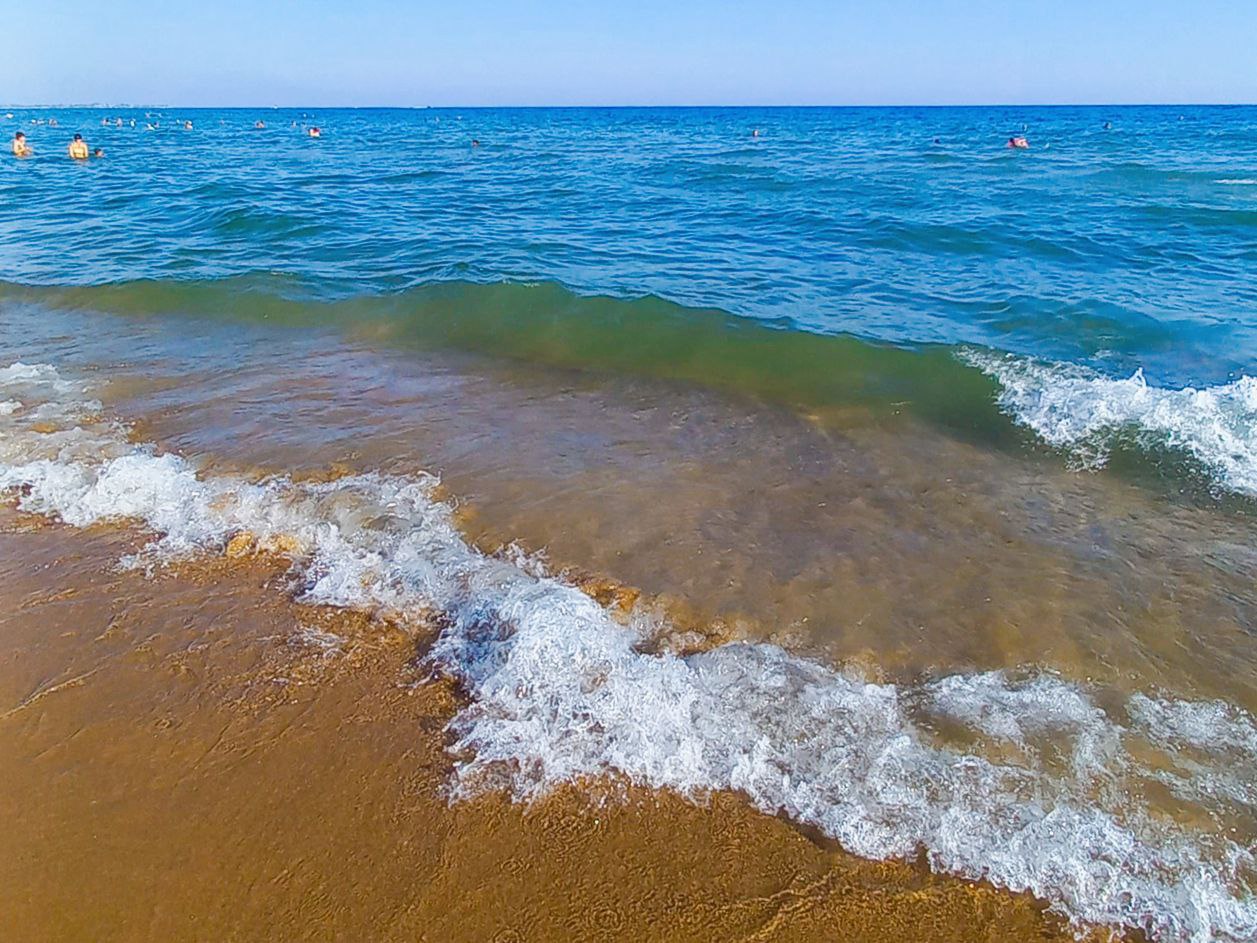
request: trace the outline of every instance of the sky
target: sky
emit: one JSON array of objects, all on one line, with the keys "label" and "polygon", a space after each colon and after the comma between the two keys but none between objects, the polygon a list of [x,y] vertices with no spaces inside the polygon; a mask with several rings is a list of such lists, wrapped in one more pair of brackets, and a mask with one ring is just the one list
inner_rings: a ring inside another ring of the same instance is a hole
[{"label": "sky", "polygon": [[0,0],[5,42],[0,64],[0,101],[9,104],[136,104],[202,106],[742,105],[1156,103],[1257,103],[1257,0],[697,0],[445,0],[202,0]]}]

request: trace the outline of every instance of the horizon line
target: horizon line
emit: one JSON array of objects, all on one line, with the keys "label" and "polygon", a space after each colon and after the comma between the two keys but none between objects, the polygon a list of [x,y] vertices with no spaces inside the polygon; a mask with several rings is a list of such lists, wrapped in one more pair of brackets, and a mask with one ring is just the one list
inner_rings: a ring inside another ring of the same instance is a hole
[{"label": "horizon line", "polygon": [[377,104],[331,105],[241,104],[189,105],[174,103],[68,103],[0,104],[0,108],[11,110],[53,109],[109,109],[260,110],[469,110],[578,110],[601,109],[638,110],[644,109],[665,110],[728,109],[732,110],[773,109],[871,109],[916,108],[1140,108],[1257,107],[1257,102],[1009,102],[961,103],[828,103],[717,104],[711,103],[661,104],[497,104],[387,105]]}]

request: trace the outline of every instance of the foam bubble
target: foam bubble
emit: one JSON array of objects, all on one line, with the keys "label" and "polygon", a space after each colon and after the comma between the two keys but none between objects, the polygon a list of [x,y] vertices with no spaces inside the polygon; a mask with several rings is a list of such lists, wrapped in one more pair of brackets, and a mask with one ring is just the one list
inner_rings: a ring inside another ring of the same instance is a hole
[{"label": "foam bubble", "polygon": [[985,737],[1010,746],[1031,764],[1051,753],[1062,743],[1069,748],[1066,758],[1080,783],[1093,775],[1104,775],[1121,755],[1120,730],[1079,689],[1046,673],[1015,682],[999,671],[972,675],[957,675],[944,678],[924,687],[924,708],[933,716],[962,726]]},{"label": "foam bubble", "polygon": [[1110,379],[1079,365],[1048,363],[968,349],[961,358],[996,379],[1002,387],[998,399],[1000,407],[1053,446],[1068,449],[1083,465],[1103,466],[1118,435],[1133,434],[1145,447],[1170,447],[1186,452],[1214,474],[1219,482],[1237,493],[1257,496],[1257,378],[1245,376],[1229,384],[1205,388],[1166,389],[1149,385],[1140,369],[1127,379]]},{"label": "foam bubble", "polygon": [[1248,715],[1223,702],[1188,702],[1171,699],[1155,699],[1136,693],[1128,703],[1132,729],[1158,748],[1169,762],[1152,775],[1182,800],[1217,808],[1229,803],[1250,815],[1257,813],[1257,726]]},{"label": "foam bubble", "polygon": [[[1234,784],[1257,765],[1257,726],[1237,708],[1137,695],[1114,717],[1082,687],[1045,673],[954,675],[914,687],[879,684],[795,656],[773,645],[734,643],[689,656],[644,651],[642,636],[534,560],[483,555],[462,540],[449,507],[434,498],[435,479],[364,474],[321,484],[204,475],[188,460],[133,442],[76,388],[47,367],[0,373],[0,396],[22,383],[33,408],[0,416],[0,489],[15,489],[21,507],[78,525],[123,518],[151,528],[154,541],[131,562],[147,565],[190,553],[221,550],[240,531],[291,556],[305,600],[416,617],[435,610],[441,627],[428,656],[433,668],[459,679],[470,700],[454,719],[455,797],[502,785],[523,801],[581,777],[612,775],[696,797],[709,790],[739,790],[759,809],[820,828],[852,852],[872,858],[913,856],[921,848],[936,870],[1036,894],[1076,921],[1139,928],[1162,940],[1248,940],[1257,935],[1252,854],[1226,835],[1166,815],[1142,799],[1137,785],[1168,771],[1184,780],[1192,771]],[[1184,792],[1207,822],[1219,797],[1206,789]]]},{"label": "foam bubble", "polygon": [[294,643],[314,650],[324,657],[330,657],[340,654],[346,641],[344,637],[325,631],[313,626],[301,626],[293,638]]},{"label": "foam bubble", "polygon": [[35,389],[43,388],[55,393],[68,393],[73,391],[74,385],[63,380],[56,368],[47,364],[28,364],[18,361],[0,369],[0,384],[9,390],[26,388]]}]

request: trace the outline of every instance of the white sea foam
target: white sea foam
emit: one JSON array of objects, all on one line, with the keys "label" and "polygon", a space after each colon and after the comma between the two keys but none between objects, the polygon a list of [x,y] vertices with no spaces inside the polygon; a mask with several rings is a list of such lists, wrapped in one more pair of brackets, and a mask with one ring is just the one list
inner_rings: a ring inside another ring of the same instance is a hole
[{"label": "white sea foam", "polygon": [[[434,498],[435,479],[359,475],[319,485],[204,475],[181,457],[127,441],[126,429],[102,417],[81,389],[46,367],[0,374],[0,396],[19,393],[33,408],[0,416],[0,489],[12,489],[23,507],[76,525],[127,518],[153,529],[154,542],[131,562],[150,565],[172,556],[220,549],[242,529],[291,556],[304,598],[318,603],[412,614],[439,612],[441,628],[429,655],[433,668],[460,679],[471,701],[454,719],[457,796],[500,784],[524,800],[570,780],[609,774],[695,796],[713,789],[741,791],[760,809],[820,828],[857,854],[878,859],[924,852],[937,870],[1036,894],[1076,921],[1141,928],[1164,940],[1248,940],[1257,935],[1252,855],[1229,837],[1178,821],[1151,807],[1135,787],[1167,771],[1187,781],[1195,770],[1236,785],[1257,778],[1257,733],[1252,718],[1227,705],[1188,703],[1140,694],[1112,717],[1081,687],[1046,673],[956,675],[916,687],[877,684],[794,656],[772,645],[736,643],[686,657],[642,652],[641,637],[576,589],[547,575],[537,562],[485,556],[461,539],[448,507]],[[1187,797],[1209,818],[1216,798],[1204,789]]]},{"label": "white sea foam", "polygon": [[346,641],[344,637],[320,629],[314,626],[301,626],[298,631],[293,637],[293,642],[298,645],[316,650],[325,657],[329,657],[339,654]]},{"label": "white sea foam", "polygon": [[1229,384],[1203,388],[1168,389],[1148,385],[1141,370],[1126,379],[1110,379],[1082,366],[1043,362],[971,349],[962,354],[963,359],[996,379],[1002,387],[998,397],[1000,407],[1053,446],[1068,449],[1084,465],[1103,466],[1118,436],[1129,435],[1146,446],[1175,448],[1189,454],[1231,491],[1257,496],[1257,378],[1244,376]]},{"label": "white sea foam", "polygon": [[1241,807],[1249,814],[1257,814],[1257,727],[1251,717],[1222,702],[1189,702],[1154,699],[1137,693],[1128,704],[1132,730],[1142,735],[1172,761],[1172,765],[1155,771],[1153,778],[1165,785],[1180,799],[1212,806],[1225,802]]},{"label": "white sea foam", "polygon": [[1247,178],[1227,178],[1225,179],[1219,179],[1216,183],[1223,185],[1257,185],[1257,179]]}]

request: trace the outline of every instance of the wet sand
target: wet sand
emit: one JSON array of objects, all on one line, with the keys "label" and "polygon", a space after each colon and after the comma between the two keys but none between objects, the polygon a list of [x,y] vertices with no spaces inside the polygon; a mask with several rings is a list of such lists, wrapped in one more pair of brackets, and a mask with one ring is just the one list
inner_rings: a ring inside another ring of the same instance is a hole
[{"label": "wet sand", "polygon": [[1068,929],[1027,896],[931,875],[919,864],[858,860],[781,820],[758,814],[734,795],[715,795],[703,803],[604,783],[563,790],[528,808],[495,793],[450,805],[442,792],[452,769],[443,731],[460,697],[446,681],[421,684],[415,665],[430,634],[291,603],[282,565],[258,558],[196,562],[152,574],[116,570],[116,559],[142,539],[136,532],[102,528],[78,532],[4,510],[0,514],[0,902],[8,940],[472,940],[1069,940]]}]

